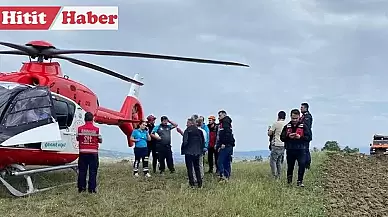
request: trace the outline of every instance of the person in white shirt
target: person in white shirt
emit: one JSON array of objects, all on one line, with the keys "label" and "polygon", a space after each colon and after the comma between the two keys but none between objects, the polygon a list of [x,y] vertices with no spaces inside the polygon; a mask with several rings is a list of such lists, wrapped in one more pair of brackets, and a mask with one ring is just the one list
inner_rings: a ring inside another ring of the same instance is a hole
[{"label": "person in white shirt", "polygon": [[284,148],[284,143],[280,140],[280,136],[282,131],[284,127],[287,123],[285,121],[286,117],[286,113],[284,111],[280,111],[278,114],[278,118],[276,122],[272,125],[268,131],[268,137],[272,137],[270,151],[271,149],[270,160],[270,165],[272,174],[276,180],[277,179],[280,178],[282,169],[282,164],[283,162],[285,149]]}]

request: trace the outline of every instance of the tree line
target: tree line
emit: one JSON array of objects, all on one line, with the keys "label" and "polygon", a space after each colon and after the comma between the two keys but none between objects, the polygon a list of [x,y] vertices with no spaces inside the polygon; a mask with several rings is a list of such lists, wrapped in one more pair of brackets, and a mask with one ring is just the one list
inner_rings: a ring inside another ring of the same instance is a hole
[{"label": "tree line", "polygon": [[[318,149],[320,148],[314,147],[313,148],[312,152],[327,151],[335,152],[350,153],[359,153],[359,148],[351,148],[348,146],[346,146],[342,149],[341,150],[340,144],[336,141],[326,141],[326,142],[321,150]],[[256,161],[260,162],[264,160],[265,159],[261,156],[255,156],[255,159],[252,161]]]},{"label": "tree line", "polygon": [[[342,149],[337,141],[326,141],[325,145],[324,146],[321,150],[322,151],[342,152],[347,153],[359,153],[359,148],[351,148],[348,146],[346,146]],[[316,149],[315,147],[314,149]]]}]

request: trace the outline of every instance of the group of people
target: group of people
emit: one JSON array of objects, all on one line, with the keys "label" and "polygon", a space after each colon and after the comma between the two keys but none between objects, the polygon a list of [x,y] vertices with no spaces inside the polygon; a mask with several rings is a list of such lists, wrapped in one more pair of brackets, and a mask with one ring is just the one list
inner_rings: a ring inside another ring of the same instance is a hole
[{"label": "group of people", "polygon": [[269,148],[271,152],[270,157],[270,165],[272,174],[276,179],[280,178],[284,156],[284,152],[286,152],[287,170],[287,181],[290,185],[292,183],[294,167],[296,162],[298,163],[298,171],[297,186],[304,187],[303,181],[305,170],[310,169],[311,161],[311,156],[309,146],[312,139],[312,125],[313,119],[311,114],[309,111],[309,107],[308,103],[302,103],[300,110],[296,109],[291,110],[290,114],[291,118],[290,122],[286,123],[286,114],[283,110],[278,113],[278,119],[268,129],[268,134],[270,142]]},{"label": "group of people", "polygon": [[203,116],[194,115],[190,118],[187,119],[186,128],[182,135],[183,139],[181,149],[181,154],[185,156],[185,162],[190,186],[201,188],[203,184],[204,170],[204,163],[203,158],[207,151],[208,155],[209,169],[208,173],[213,173],[214,163],[216,161],[216,173],[218,174],[220,181],[227,181],[231,174],[231,164],[234,145],[235,147],[235,141],[232,130],[232,120],[223,109],[218,114],[219,123],[217,125],[215,116],[209,116],[209,125],[205,125]]},{"label": "group of people", "polygon": [[[221,182],[227,181],[231,174],[231,163],[235,141],[232,130],[232,119],[222,109],[218,114],[219,123],[216,123],[216,116],[208,116],[208,124],[205,124],[203,116],[193,115],[187,119],[186,127],[184,131],[174,122],[170,120],[165,116],[161,116],[160,124],[155,125],[156,117],[150,114],[146,120],[142,121],[132,133],[130,139],[134,144],[134,150],[135,160],[133,166],[133,175],[139,177],[139,164],[142,163],[144,177],[151,177],[147,163],[152,153],[152,170],[155,174],[159,163],[159,174],[164,174],[167,166],[171,174],[175,172],[171,142],[171,132],[174,128],[182,137],[181,154],[185,156],[185,162],[190,186],[202,188],[204,173],[204,155],[208,153],[209,168],[208,173],[214,173],[214,166]],[[285,150],[287,163],[287,181],[291,185],[295,163],[298,162],[298,173],[297,186],[304,187],[303,181],[305,170],[310,168],[311,160],[309,145],[312,138],[312,125],[313,119],[307,103],[302,103],[300,111],[296,109],[290,110],[291,121],[286,124],[286,114],[283,110],[278,113],[278,119],[268,130],[268,135],[270,139],[270,164],[272,173],[275,178],[280,178]],[[98,127],[93,125],[93,113],[87,112],[84,119],[86,123],[78,128],[76,138],[79,143],[79,158],[78,163],[79,171],[77,184],[79,193],[86,191],[86,174],[89,169],[88,191],[96,194],[96,179],[98,167],[98,147],[102,140]]]},{"label": "group of people", "polygon": [[155,125],[156,117],[152,115],[148,116],[146,121],[142,121],[138,127],[133,132],[130,139],[134,144],[134,149],[135,159],[133,167],[133,175],[139,177],[139,164],[142,162],[144,176],[151,177],[148,166],[148,159],[152,153],[152,170],[155,174],[159,163],[159,174],[164,174],[167,166],[171,174],[175,172],[171,142],[171,132],[174,128],[182,137],[181,154],[185,156],[185,162],[190,186],[202,187],[204,174],[204,155],[208,153],[209,168],[208,173],[214,173],[214,167],[216,168],[216,172],[219,176],[220,180],[225,181],[229,179],[231,172],[231,161],[235,142],[232,131],[232,120],[224,110],[218,112],[219,123],[216,123],[216,116],[208,116],[208,124],[206,124],[204,116],[193,115],[187,119],[186,128],[184,131],[174,122],[170,120],[166,116],[162,116],[158,125]]}]

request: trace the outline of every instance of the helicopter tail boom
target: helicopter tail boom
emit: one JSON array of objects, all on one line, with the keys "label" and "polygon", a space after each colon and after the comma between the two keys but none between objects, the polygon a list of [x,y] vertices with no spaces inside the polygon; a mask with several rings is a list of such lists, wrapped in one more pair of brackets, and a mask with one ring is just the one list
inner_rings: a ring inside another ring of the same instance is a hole
[{"label": "helicopter tail boom", "polygon": [[[102,124],[113,125],[118,125],[122,132],[127,136],[128,146],[132,148],[133,144],[130,140],[131,135],[133,130],[140,122],[144,117],[143,109],[139,100],[138,99],[140,86],[133,83],[128,94],[125,99],[121,108],[119,112],[108,109],[107,108],[99,107],[96,115],[95,116],[95,122]],[[136,80],[141,80],[137,77],[140,75],[136,74],[134,78]]]}]

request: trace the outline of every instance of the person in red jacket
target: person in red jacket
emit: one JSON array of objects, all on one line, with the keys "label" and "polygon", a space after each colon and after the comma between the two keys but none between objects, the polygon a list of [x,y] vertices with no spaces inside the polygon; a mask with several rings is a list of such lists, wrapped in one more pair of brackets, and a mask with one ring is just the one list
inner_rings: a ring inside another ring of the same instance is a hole
[{"label": "person in red jacket", "polygon": [[214,163],[216,168],[216,173],[218,173],[218,167],[217,163],[218,159],[218,152],[215,148],[217,136],[218,126],[218,124],[216,124],[216,117],[214,116],[209,116],[208,119],[208,125],[207,125],[209,129],[209,140],[208,155],[208,159],[209,169],[208,173],[213,173]]},{"label": "person in red jacket", "polygon": [[96,181],[98,168],[99,164],[98,151],[99,147],[99,143],[102,143],[102,139],[99,133],[99,128],[93,125],[93,120],[94,118],[92,113],[88,112],[84,116],[85,124],[77,128],[76,138],[79,143],[78,175],[78,179],[77,184],[79,193],[86,191],[86,176],[89,169],[88,193],[96,193]]}]

